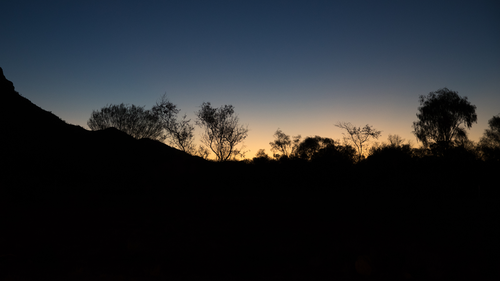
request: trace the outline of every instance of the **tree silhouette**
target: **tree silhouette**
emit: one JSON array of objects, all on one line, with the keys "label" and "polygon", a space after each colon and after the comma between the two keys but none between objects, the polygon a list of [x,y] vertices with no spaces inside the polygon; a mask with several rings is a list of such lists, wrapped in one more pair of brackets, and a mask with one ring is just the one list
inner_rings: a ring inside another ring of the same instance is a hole
[{"label": "tree silhouette", "polygon": [[287,135],[278,128],[274,135],[275,139],[274,141],[269,143],[271,147],[271,151],[272,151],[275,158],[285,157],[289,157],[290,155],[294,153],[295,149],[297,148],[300,141],[301,135],[295,136],[294,135],[293,140]]},{"label": "tree silhouette", "polygon": [[426,96],[419,96],[420,103],[419,112],[417,116],[419,120],[413,123],[414,133],[418,140],[422,142],[425,147],[432,145],[442,147],[449,147],[453,141],[459,141],[467,139],[467,134],[464,128],[471,128],[473,122],[477,122],[477,116],[475,112],[476,106],[470,104],[466,97],[463,98],[457,95],[457,92],[445,88],[430,93]]},{"label": "tree silhouette", "polygon": [[395,149],[402,150],[402,149],[408,152],[410,152],[413,150],[411,141],[409,139],[405,144],[405,139],[398,135],[393,135],[389,134],[387,138],[388,143],[384,142],[380,144],[377,142],[373,145],[372,146],[369,151],[369,155],[388,149]]},{"label": "tree silhouette", "polygon": [[356,150],[350,145],[339,145],[336,141],[332,144],[326,145],[325,147],[321,148],[315,153],[312,155],[311,160],[313,163],[317,163],[329,166],[333,165],[338,167],[347,168],[355,162],[356,158]]},{"label": "tree silhouette", "polygon": [[217,161],[226,161],[235,156],[241,154],[241,149],[236,149],[236,146],[246,138],[248,134],[248,128],[239,124],[239,120],[234,111],[234,107],[231,105],[225,105],[218,108],[213,108],[209,102],[204,102],[201,106],[200,110],[196,112],[197,118],[196,124],[205,130],[201,141],[215,153]]},{"label": "tree silhouette", "polygon": [[167,99],[166,95],[163,95],[162,97],[151,110],[158,115],[167,134],[169,138],[170,145],[171,145],[183,151],[191,154],[195,154],[195,147],[193,143],[194,139],[194,126],[190,124],[190,120],[188,120],[186,115],[183,116],[181,120],[177,120],[177,115],[180,111],[177,106],[172,103]]},{"label": "tree silhouette", "polygon": [[393,146],[398,147],[402,146],[405,140],[405,139],[401,137],[398,135],[390,135],[392,134],[388,135],[389,146]]},{"label": "tree silhouette", "polygon": [[202,158],[206,160],[208,160],[210,153],[210,151],[205,147],[201,145],[200,144],[198,148],[195,152],[195,154]]},{"label": "tree silhouette", "polygon": [[260,164],[267,163],[272,160],[271,159],[267,154],[265,151],[265,149],[259,149],[255,156],[252,160],[253,163],[256,164]]},{"label": "tree silhouette", "polygon": [[338,122],[335,126],[340,128],[346,130],[347,134],[343,133],[344,137],[344,141],[347,143],[352,143],[357,148],[358,154],[358,160],[360,160],[364,157],[363,152],[363,147],[366,142],[371,138],[377,139],[381,135],[381,131],[376,130],[371,126],[367,124],[364,128],[354,126],[348,122]]},{"label": "tree silhouette", "polygon": [[409,161],[413,155],[413,150],[411,146],[410,142],[404,144],[405,140],[398,135],[388,135],[388,143],[383,143],[379,145],[375,145],[370,148],[369,155],[368,159],[372,161],[375,159],[377,162],[383,161],[385,165],[391,166],[401,164],[402,161]]},{"label": "tree silhouette", "polygon": [[295,156],[301,159],[307,160],[311,160],[315,154],[319,152],[320,150],[329,146],[334,146],[336,142],[332,139],[328,138],[323,138],[319,136],[315,136],[313,137],[308,137],[301,142],[294,153],[294,157]]},{"label": "tree silhouette", "polygon": [[304,138],[306,139],[299,143],[292,157],[325,166],[330,166],[334,165],[341,166],[346,166],[350,165],[354,162],[356,151],[351,145],[340,145],[339,142],[329,138],[325,138],[318,136]]},{"label": "tree silhouette", "polygon": [[163,127],[158,115],[151,111],[135,105],[127,105],[123,104],[117,105],[108,105],[97,111],[93,111],[90,118],[87,123],[88,127],[92,130],[102,130],[108,128],[113,127],[126,133],[137,139],[147,138],[160,141],[164,140],[166,136],[163,132]]},{"label": "tree silhouette", "polygon": [[265,149],[259,149],[255,156],[257,158],[268,158],[270,157],[266,154]]},{"label": "tree silhouette", "polygon": [[479,146],[485,160],[493,160],[500,161],[500,113],[499,115],[494,116],[488,121],[489,129],[486,129],[482,138],[480,139]]}]

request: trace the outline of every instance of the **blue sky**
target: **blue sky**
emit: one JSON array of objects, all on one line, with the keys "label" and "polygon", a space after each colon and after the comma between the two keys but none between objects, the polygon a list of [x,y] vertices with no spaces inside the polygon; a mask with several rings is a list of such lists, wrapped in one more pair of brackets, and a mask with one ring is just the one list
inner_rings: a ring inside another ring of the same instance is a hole
[{"label": "blue sky", "polygon": [[[342,120],[358,126],[369,124],[382,131],[381,142],[390,134],[397,134],[416,143],[411,127],[416,118],[419,96],[446,87],[468,98],[477,107],[478,121],[469,132],[472,140],[479,140],[490,118],[500,111],[500,1],[167,1],[12,1],[2,1],[0,16],[0,66],[19,92],[39,106],[54,113],[67,122],[87,128],[86,123],[92,111],[108,104],[126,103],[150,107],[164,94],[193,120],[201,102],[210,102],[216,107],[229,103],[234,106],[243,124],[248,124],[249,135],[245,143],[249,158],[262,147],[269,153],[269,143],[278,126],[288,135],[319,136],[341,139],[342,131],[333,125]],[[196,143],[200,140],[201,129],[196,127]]]}]

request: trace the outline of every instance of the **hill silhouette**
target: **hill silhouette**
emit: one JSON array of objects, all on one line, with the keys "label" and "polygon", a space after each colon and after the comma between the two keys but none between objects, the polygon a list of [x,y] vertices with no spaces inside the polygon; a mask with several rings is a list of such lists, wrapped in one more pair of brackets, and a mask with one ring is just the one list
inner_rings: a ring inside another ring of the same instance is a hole
[{"label": "hill silhouette", "polygon": [[138,140],[114,128],[98,131],[90,131],[78,126],[67,123],[52,113],[42,109],[17,92],[12,82],[6,79],[0,67],[0,99],[5,108],[1,112],[1,123],[4,133],[2,140],[2,184],[13,197],[2,197],[12,203],[15,195],[23,194],[22,202],[26,200],[32,195],[33,199],[60,199],[64,194],[85,188],[86,192],[107,189],[114,190],[131,188],[135,185],[147,189],[149,185],[158,184],[158,177],[168,178],[169,185],[183,179],[184,174],[198,166],[207,164],[205,160],[178,150],[163,143],[147,139]]}]

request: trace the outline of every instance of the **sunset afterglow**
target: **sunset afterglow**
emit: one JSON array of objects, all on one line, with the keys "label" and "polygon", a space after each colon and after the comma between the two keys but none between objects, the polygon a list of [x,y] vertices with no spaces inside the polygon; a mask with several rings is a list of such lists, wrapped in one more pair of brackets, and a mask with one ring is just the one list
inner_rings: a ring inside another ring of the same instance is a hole
[{"label": "sunset afterglow", "polygon": [[[92,111],[109,104],[133,104],[150,108],[164,94],[194,121],[194,113],[204,101],[217,107],[226,104],[233,104],[242,124],[248,124],[249,134],[244,144],[250,159],[261,148],[271,155],[269,143],[276,129],[280,128],[288,135],[318,136],[342,139],[342,131],[333,125],[341,120],[359,126],[369,124],[382,131],[381,142],[390,134],[396,134],[418,145],[410,127],[416,119],[419,96],[446,87],[468,98],[477,107],[478,121],[469,132],[470,140],[478,141],[492,116],[500,113],[500,19],[497,14],[500,5],[493,1],[472,1],[468,2],[440,1],[403,2],[399,1],[172,1],[163,2],[105,1],[68,2],[64,1],[8,1],[2,5],[9,11],[0,20],[3,27],[0,61],[6,75],[16,83],[16,90],[39,106],[54,113],[69,123],[88,128],[86,123]],[[195,143],[199,145],[201,129],[197,126]]]}]

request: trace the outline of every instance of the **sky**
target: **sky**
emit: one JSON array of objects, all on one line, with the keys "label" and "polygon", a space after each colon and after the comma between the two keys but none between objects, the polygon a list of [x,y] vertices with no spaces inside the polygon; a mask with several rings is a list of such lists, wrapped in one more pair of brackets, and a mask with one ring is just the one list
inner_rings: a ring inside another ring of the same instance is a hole
[{"label": "sky", "polygon": [[[151,108],[163,94],[193,121],[202,102],[210,102],[214,107],[233,105],[241,123],[248,126],[249,132],[244,144],[247,158],[252,158],[260,148],[269,154],[274,132],[279,128],[287,135],[316,136],[342,139],[342,130],[334,126],[337,122],[350,122],[356,126],[370,125],[383,132],[378,141],[386,141],[389,134],[396,134],[418,145],[412,129],[419,106],[419,96],[446,87],[467,98],[477,108],[478,122],[468,131],[470,140],[478,141],[488,126],[488,119],[500,113],[500,1],[293,1],[216,1],[104,1],[43,1],[3,0],[0,11],[0,64],[7,79],[13,82],[18,92],[42,108],[52,112],[67,122],[86,128],[91,112],[110,104],[131,104]],[[200,144],[201,127],[195,127],[195,144]]]}]

